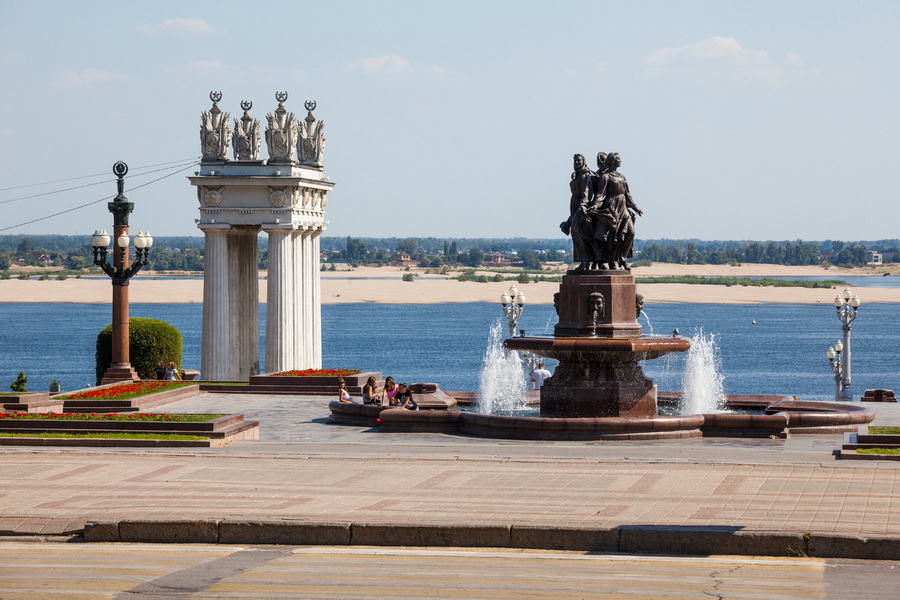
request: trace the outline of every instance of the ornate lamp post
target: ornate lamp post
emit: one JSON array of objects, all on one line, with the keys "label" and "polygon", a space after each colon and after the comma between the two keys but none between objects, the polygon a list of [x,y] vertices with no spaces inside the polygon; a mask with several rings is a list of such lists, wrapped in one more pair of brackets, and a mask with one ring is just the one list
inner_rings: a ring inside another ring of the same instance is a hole
[{"label": "ornate lamp post", "polygon": [[[850,337],[851,323],[855,320],[860,302],[859,297],[851,292],[850,287],[846,287],[841,294],[836,297],[834,301],[838,317],[842,324],[843,336],[842,345],[839,341],[834,348],[840,368],[841,373],[840,378],[839,393],[836,393],[836,400],[849,402],[854,400],[850,389],[851,381],[851,362]],[[836,364],[832,361],[832,371]],[[843,350],[843,357],[839,356]]]},{"label": "ornate lamp post", "polygon": [[139,376],[130,364],[129,349],[129,318],[128,289],[129,281],[145,264],[153,241],[149,233],[140,232],[135,238],[136,259],[133,265],[129,266],[128,248],[130,241],[128,235],[128,216],[133,210],[134,205],[124,196],[124,177],[128,171],[127,165],[120,160],[113,167],[113,171],[117,178],[117,195],[113,201],[108,203],[108,208],[114,219],[114,228],[112,238],[114,242],[112,266],[107,260],[108,247],[112,237],[105,230],[97,230],[91,238],[91,245],[93,249],[93,262],[100,267],[112,280],[113,289],[112,302],[113,315],[112,324],[112,363],[101,380],[102,384],[126,380],[139,380]]},{"label": "ornate lamp post", "polygon": [[508,320],[509,330],[509,336],[514,337],[516,332],[518,320],[523,311],[526,298],[522,293],[518,291],[515,285],[511,285],[509,289],[501,295],[500,301],[502,306],[502,311]]},{"label": "ornate lamp post", "polygon": [[[517,322],[523,311],[526,300],[525,296],[512,284],[509,289],[502,294],[500,300],[502,307],[502,311],[508,320],[509,332],[509,337],[514,337],[517,329]],[[540,362],[540,357],[530,352],[521,352],[521,353],[527,369],[529,373],[535,370]],[[520,335],[524,336],[524,330],[520,330]]]},{"label": "ornate lamp post", "polygon": [[844,370],[844,364],[842,355],[843,345],[839,340],[834,346],[829,348],[826,354],[830,362],[831,368],[834,374],[835,382],[835,401],[841,401],[842,381]]}]

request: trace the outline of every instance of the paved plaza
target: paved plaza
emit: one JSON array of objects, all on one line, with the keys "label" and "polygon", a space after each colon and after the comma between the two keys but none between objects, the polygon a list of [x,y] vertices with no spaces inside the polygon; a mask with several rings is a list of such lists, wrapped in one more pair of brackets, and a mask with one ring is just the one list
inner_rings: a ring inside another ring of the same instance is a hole
[{"label": "paved plaza", "polygon": [[[260,441],[241,441],[220,449],[120,449],[0,447],[4,463],[0,501],[0,535],[80,533],[86,521],[150,519],[240,519],[330,522],[466,525],[531,525],[580,528],[663,526],[691,528],[727,528],[749,532],[785,532],[900,537],[900,462],[837,461],[833,454],[843,441],[841,435],[798,435],[786,440],[705,439],[607,442],[545,442],[488,440],[440,434],[383,434],[371,429],[328,424],[328,398],[210,393],[164,406],[166,412],[241,412],[261,422]],[[873,405],[882,424],[900,424],[899,405]]]}]

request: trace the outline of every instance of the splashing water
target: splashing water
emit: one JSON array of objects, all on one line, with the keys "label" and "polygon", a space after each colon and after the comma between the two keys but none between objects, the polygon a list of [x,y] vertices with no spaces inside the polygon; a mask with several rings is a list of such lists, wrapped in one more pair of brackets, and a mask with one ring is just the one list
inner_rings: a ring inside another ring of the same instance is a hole
[{"label": "splashing water", "polygon": [[544,332],[542,333],[547,334],[552,333],[552,329],[551,329],[553,318],[557,316],[555,312],[551,312],[548,317],[547,321],[544,328]]},{"label": "splashing water", "polygon": [[691,347],[687,355],[682,385],[684,402],[682,412],[687,415],[719,412],[724,407],[725,399],[723,381],[723,377],[720,371],[720,362],[715,334],[705,334],[701,328],[691,339]]},{"label": "splashing water", "polygon": [[502,414],[523,409],[525,405],[525,395],[526,389],[523,362],[518,352],[504,349],[502,345],[503,335],[503,326],[498,318],[491,328],[480,374],[478,407],[482,414]]},{"label": "splashing water", "polygon": [[649,335],[654,335],[653,327],[652,325],[649,317],[645,310],[642,309],[639,316],[643,315],[647,323],[647,326],[649,330]]}]

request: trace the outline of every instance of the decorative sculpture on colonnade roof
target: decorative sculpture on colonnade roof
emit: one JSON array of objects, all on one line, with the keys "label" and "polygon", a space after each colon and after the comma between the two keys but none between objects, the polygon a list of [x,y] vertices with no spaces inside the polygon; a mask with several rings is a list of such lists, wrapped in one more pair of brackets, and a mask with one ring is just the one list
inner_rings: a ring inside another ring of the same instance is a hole
[{"label": "decorative sculpture on colonnade roof", "polygon": [[260,134],[260,122],[256,119],[252,119],[249,114],[249,111],[252,107],[252,101],[241,101],[241,107],[244,111],[243,117],[239,120],[235,118],[234,123],[235,134],[233,140],[234,160],[257,160],[259,153],[261,143]]},{"label": "decorative sculpture on colonnade roof", "polygon": [[575,262],[579,262],[578,271],[630,269],[626,260],[633,256],[633,246],[635,235],[634,221],[642,212],[633,201],[625,177],[617,170],[621,163],[620,155],[614,152],[607,154],[600,152],[597,157],[598,169],[595,173],[587,167],[584,156],[578,153],[574,157],[574,170],[570,182],[570,217],[559,226],[564,233],[572,237]]},{"label": "decorative sculpture on colonnade roof", "polygon": [[297,130],[296,119],[293,113],[288,113],[284,106],[288,96],[287,92],[276,92],[275,97],[279,104],[275,113],[267,113],[268,126],[265,133],[269,155],[268,163],[272,164],[291,163],[293,151],[297,141]]},{"label": "decorative sculpture on colonnade roof", "polygon": [[304,122],[302,121],[298,123],[299,140],[297,148],[298,154],[298,163],[305,165],[313,165],[319,167],[323,166],[322,158],[325,146],[324,127],[324,121],[320,120],[317,124],[312,112],[316,107],[316,101],[308,101],[304,104],[308,112]]},{"label": "decorative sculpture on colonnade roof", "polygon": [[230,145],[232,133],[228,125],[230,116],[228,112],[223,114],[217,103],[223,98],[221,92],[213,91],[209,96],[213,104],[211,110],[201,113],[201,152],[204,161],[226,161],[228,146]]}]

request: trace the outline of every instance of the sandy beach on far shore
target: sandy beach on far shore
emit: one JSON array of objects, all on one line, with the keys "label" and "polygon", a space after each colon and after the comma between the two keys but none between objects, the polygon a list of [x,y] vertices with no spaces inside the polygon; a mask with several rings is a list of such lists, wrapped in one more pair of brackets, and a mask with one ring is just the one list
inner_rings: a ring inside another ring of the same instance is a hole
[{"label": "sandy beach on far shore", "polygon": [[[408,271],[400,267],[362,267],[349,271],[322,271],[321,295],[323,304],[369,302],[377,303],[422,304],[449,302],[496,302],[511,282],[460,282],[414,268],[409,271],[418,274],[414,282],[403,282],[402,275]],[[783,303],[832,303],[836,290],[826,288],[744,287],[740,286],[638,283],[638,292],[644,295],[646,302],[721,303],[728,304]],[[44,302],[111,303],[110,281],[106,279],[76,279],[71,277],[65,280],[0,280],[0,302]],[[717,277],[734,276],[824,276],[837,279],[848,276],[880,274],[867,269],[849,269],[771,265],[695,265],[655,264],[648,267],[636,267],[633,272],[638,277],[689,275]],[[129,287],[130,303],[201,303],[203,296],[203,282],[199,279],[154,279],[152,274],[136,278]],[[517,285],[531,304],[551,304],[559,283],[542,282]],[[900,302],[900,288],[867,287],[856,290],[864,302]],[[260,302],[266,299],[266,279],[259,279]]]}]

